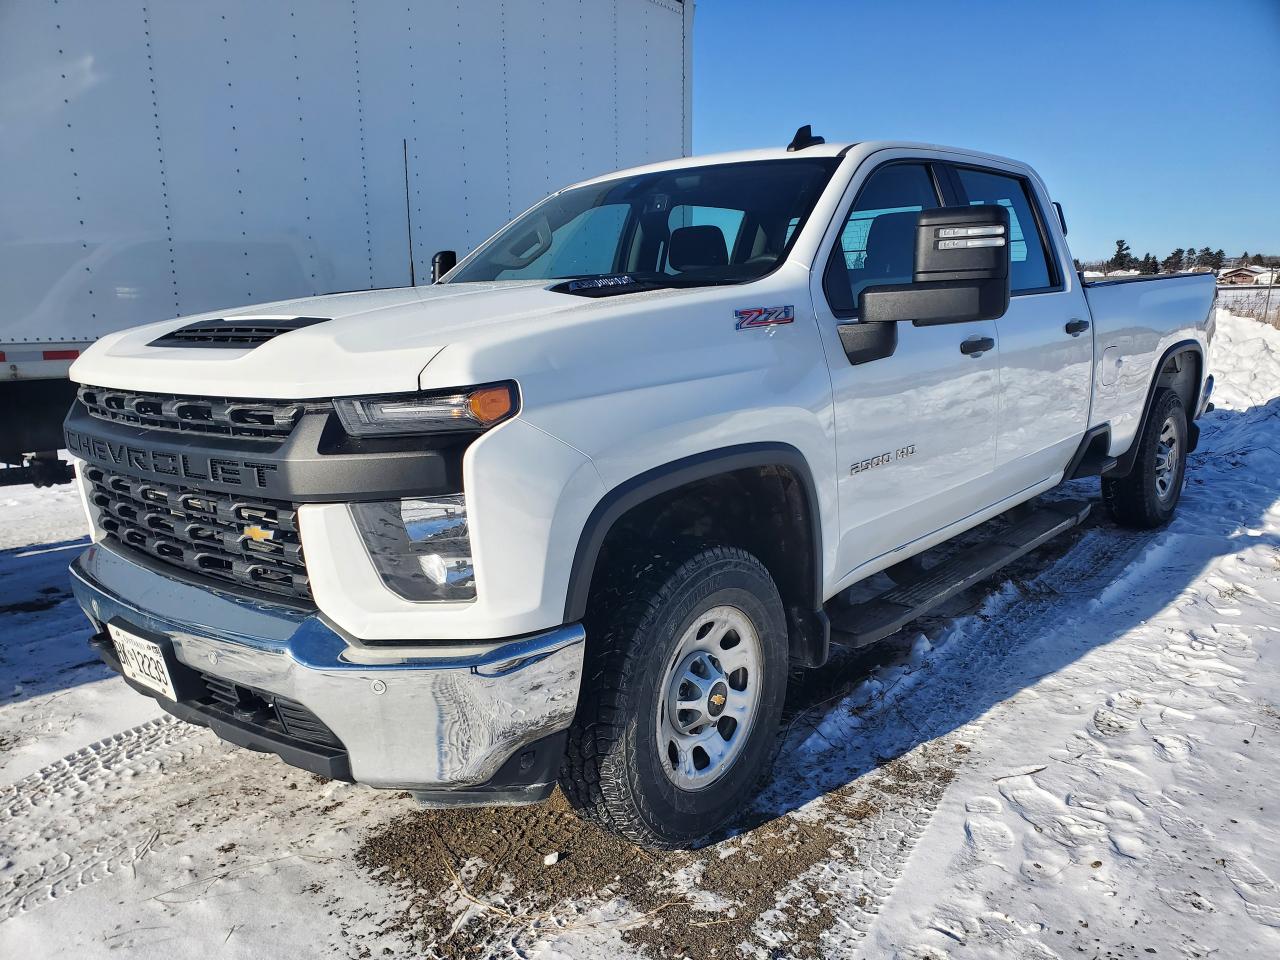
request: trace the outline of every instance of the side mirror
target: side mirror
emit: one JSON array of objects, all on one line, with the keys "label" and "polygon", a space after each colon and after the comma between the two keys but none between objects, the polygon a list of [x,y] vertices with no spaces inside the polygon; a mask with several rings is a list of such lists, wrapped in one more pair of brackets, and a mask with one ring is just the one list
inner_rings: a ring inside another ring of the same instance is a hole
[{"label": "side mirror", "polygon": [[870,286],[859,292],[858,315],[864,323],[907,320],[918,326],[996,319],[1005,314],[1009,301],[1010,227],[1007,207],[995,204],[925,210],[918,215],[913,283]]},{"label": "side mirror", "polygon": [[432,282],[436,283],[450,270],[456,265],[458,260],[456,251],[450,250],[442,250],[435,253],[432,259]]}]

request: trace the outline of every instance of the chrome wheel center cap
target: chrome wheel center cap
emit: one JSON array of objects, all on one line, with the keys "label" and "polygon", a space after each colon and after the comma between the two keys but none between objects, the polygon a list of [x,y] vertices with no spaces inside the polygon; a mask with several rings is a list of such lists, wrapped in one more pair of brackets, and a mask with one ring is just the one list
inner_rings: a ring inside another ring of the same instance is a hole
[{"label": "chrome wheel center cap", "polygon": [[711,722],[722,714],[728,701],[729,687],[724,670],[716,658],[706,651],[698,650],[687,655],[674,672],[670,685],[667,702],[671,725],[680,733],[688,733]]}]

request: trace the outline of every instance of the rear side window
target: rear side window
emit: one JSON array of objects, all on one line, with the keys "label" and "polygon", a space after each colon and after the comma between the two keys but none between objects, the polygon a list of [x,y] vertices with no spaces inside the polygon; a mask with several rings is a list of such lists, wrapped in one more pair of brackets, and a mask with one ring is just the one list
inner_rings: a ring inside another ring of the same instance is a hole
[{"label": "rear side window", "polygon": [[1050,266],[1037,218],[1033,212],[1031,195],[1025,180],[1017,177],[958,166],[955,170],[969,205],[996,204],[1008,207],[1011,227],[1010,248],[1010,288],[1012,293],[1048,288],[1054,285],[1054,272]]},{"label": "rear side window", "polygon": [[920,163],[892,163],[875,170],[863,185],[845,222],[824,279],[824,286],[833,312],[842,315],[855,311],[859,293],[868,286],[911,282],[914,271],[915,238],[917,215],[921,210],[942,206],[928,167]]}]

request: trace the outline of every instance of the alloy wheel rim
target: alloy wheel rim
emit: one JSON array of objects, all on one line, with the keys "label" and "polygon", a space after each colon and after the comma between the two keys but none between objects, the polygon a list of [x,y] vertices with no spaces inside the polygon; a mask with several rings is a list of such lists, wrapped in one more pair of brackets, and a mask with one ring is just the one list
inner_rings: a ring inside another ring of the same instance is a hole
[{"label": "alloy wheel rim", "polygon": [[1178,462],[1179,446],[1177,428],[1174,419],[1170,416],[1162,426],[1158,441],[1155,462],[1155,487],[1157,495],[1162,501],[1167,501],[1171,496],[1175,485]]},{"label": "alloy wheel rim", "polygon": [[662,680],[656,720],[660,764],[672,784],[686,791],[703,790],[725,775],[738,759],[750,735],[759,703],[762,680],[762,649],[759,635],[744,611],[724,604],[702,613],[682,635]]}]

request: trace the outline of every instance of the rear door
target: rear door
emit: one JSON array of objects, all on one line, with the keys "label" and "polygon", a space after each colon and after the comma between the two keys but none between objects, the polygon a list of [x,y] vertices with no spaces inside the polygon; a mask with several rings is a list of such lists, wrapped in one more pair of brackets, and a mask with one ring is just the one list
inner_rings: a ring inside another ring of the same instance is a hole
[{"label": "rear door", "polygon": [[[915,222],[919,210],[943,206],[943,186],[931,161],[904,157],[879,161],[864,178],[855,173],[852,189],[855,193],[827,234],[821,287],[814,299],[833,385],[841,537],[837,549],[837,575],[844,583],[891,561],[890,556],[900,548],[972,514],[990,504],[990,476],[995,463],[999,364],[994,321],[916,327],[909,322],[861,325],[856,310],[858,292],[869,285],[910,282],[914,270]],[[988,348],[975,352],[975,342]]]},{"label": "rear door", "polygon": [[1058,476],[1073,455],[1087,427],[1092,383],[1093,339],[1088,308],[1067,256],[1057,218],[1035,181],[1014,170],[956,164],[947,169],[960,200],[969,204],[999,204],[1008,208],[1010,219],[1010,307],[996,323],[1000,352],[1000,429],[996,444],[996,480],[1006,497]]}]

